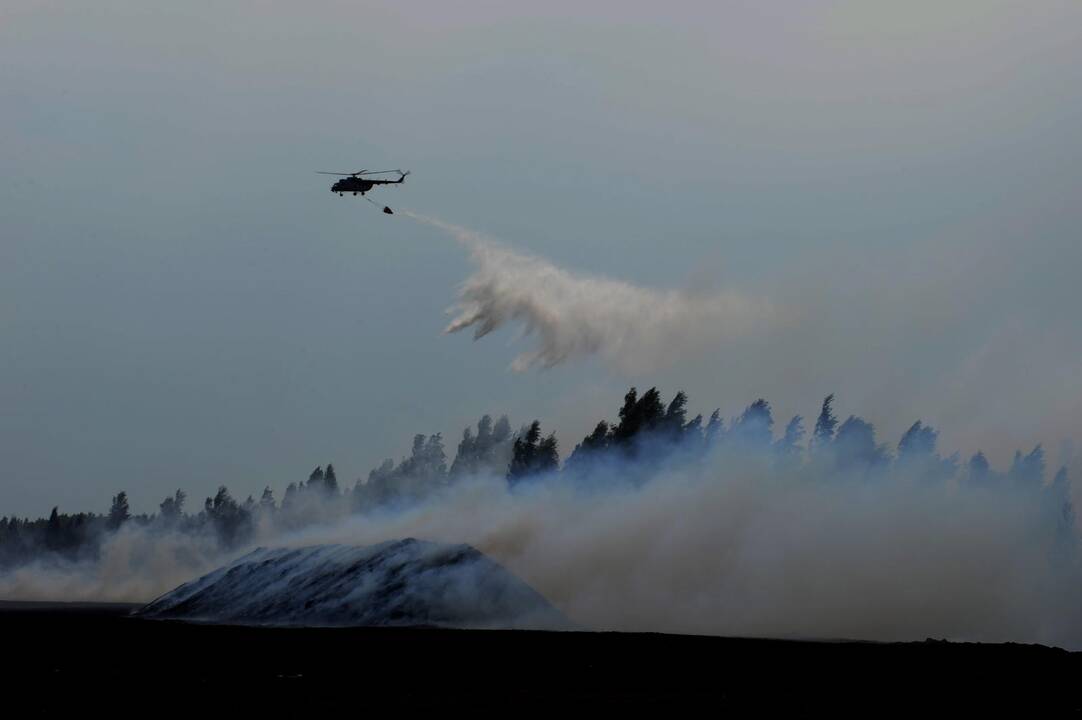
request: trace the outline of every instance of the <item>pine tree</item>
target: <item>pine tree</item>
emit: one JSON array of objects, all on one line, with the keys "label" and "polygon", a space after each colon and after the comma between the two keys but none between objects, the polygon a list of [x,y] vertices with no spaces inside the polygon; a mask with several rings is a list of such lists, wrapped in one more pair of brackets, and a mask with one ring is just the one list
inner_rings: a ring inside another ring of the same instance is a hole
[{"label": "pine tree", "polygon": [[229,547],[243,541],[250,527],[250,508],[243,507],[233,499],[227,488],[223,485],[219,489],[213,499],[207,498],[205,502],[205,511],[209,519],[216,530],[221,541],[225,546]]},{"label": "pine tree", "polygon": [[696,442],[701,442],[703,435],[703,418],[701,414],[697,414],[692,420],[686,423],[682,431],[682,435],[686,438]]},{"label": "pine tree", "polygon": [[266,486],[261,496],[259,505],[262,512],[269,514],[275,513],[276,507],[273,492],[269,486]]},{"label": "pine tree", "polygon": [[687,396],[683,391],[679,391],[668,405],[661,423],[663,434],[669,439],[673,441],[679,440],[685,428],[687,412],[686,408],[687,402]]},{"label": "pine tree", "polygon": [[739,418],[734,421],[728,434],[746,448],[757,449],[769,447],[773,440],[772,430],[773,424],[772,413],[769,402],[764,399],[760,398],[746,408]]},{"label": "pine tree", "polygon": [[507,477],[512,485],[528,477],[542,473],[555,471],[559,465],[558,446],[554,433],[541,441],[540,421],[535,420],[513,443],[513,453]]},{"label": "pine tree", "polygon": [[838,425],[838,421],[832,410],[832,403],[834,399],[834,394],[829,394],[824,400],[813,433],[810,444],[810,448],[816,450],[821,450],[826,448],[830,443],[834,436],[835,429]]},{"label": "pine tree", "polygon": [[832,443],[835,460],[839,469],[865,471],[883,465],[888,460],[888,450],[876,444],[875,430],[872,424],[859,417],[852,415],[839,427]]},{"label": "pine tree", "polygon": [[935,456],[938,433],[930,426],[925,426],[919,419],[904,433],[898,445],[898,461],[910,461]]},{"label": "pine tree", "polygon": [[297,496],[299,491],[296,483],[291,482],[286,488],[281,505],[283,511],[288,510],[294,506],[297,500]]},{"label": "pine tree", "polygon": [[463,437],[459,444],[449,472],[452,477],[460,477],[471,473],[474,469],[477,463],[477,457],[478,449],[471,427],[466,427],[463,432]]},{"label": "pine tree", "polygon": [[636,420],[636,410],[638,403],[637,388],[631,387],[629,391],[625,394],[624,403],[618,413],[619,422],[613,429],[613,439],[618,442],[622,442],[628,439],[633,435],[636,428],[633,427]]},{"label": "pine tree", "polygon": [[724,423],[720,416],[720,409],[715,409],[711,414],[710,418],[704,431],[704,442],[708,447],[720,441],[725,434]]},{"label": "pine tree", "polygon": [[990,477],[990,465],[985,455],[980,450],[971,457],[968,463],[967,470],[967,481],[977,484],[983,484],[987,483]]},{"label": "pine tree", "polygon": [[[536,451],[536,444],[529,443],[528,436],[514,439],[512,457],[507,476],[509,483],[514,484],[529,475],[533,461],[533,457]],[[535,420],[534,426],[538,425]]]},{"label": "pine tree", "polygon": [[791,456],[800,454],[800,444],[805,434],[805,429],[803,423],[803,418],[800,414],[793,416],[786,426],[783,437],[774,444],[780,455]]},{"label": "pine tree", "polygon": [[596,425],[594,430],[579,443],[574,448],[565,465],[565,469],[573,472],[583,469],[589,460],[606,451],[610,447],[611,434],[609,424],[603,420]]},{"label": "pine tree", "polygon": [[1039,487],[1043,482],[1046,467],[1044,450],[1041,444],[1037,444],[1029,454],[1023,456],[1020,451],[1016,451],[1009,474],[1010,479],[1028,487]]},{"label": "pine tree", "polygon": [[490,415],[486,414],[479,419],[477,426],[477,438],[476,447],[484,449],[492,440],[493,430],[492,419]]},{"label": "pine tree", "polygon": [[54,506],[49,517],[46,528],[46,547],[51,550],[56,551],[63,545],[62,528],[60,517],[58,511],[58,506]]},{"label": "pine tree", "polygon": [[126,492],[121,491],[115,496],[113,496],[111,506],[106,523],[108,528],[114,530],[118,529],[123,523],[130,519],[130,511]]},{"label": "pine tree", "polygon": [[665,415],[665,408],[661,400],[660,393],[655,386],[647,391],[642,397],[637,405],[637,410],[639,425],[639,432],[656,430],[661,424]]},{"label": "pine tree", "polygon": [[624,446],[629,448],[638,435],[656,430],[662,423],[665,416],[665,408],[661,401],[659,392],[655,386],[638,398],[636,388],[632,387],[625,396],[624,405],[619,412],[620,421],[617,426],[613,429],[612,438],[615,444]]},{"label": "pine tree", "polygon": [[167,496],[159,506],[161,519],[167,524],[172,524],[182,516],[184,503],[187,497],[183,490],[177,489],[174,496]]},{"label": "pine tree", "polygon": [[429,437],[423,447],[423,475],[428,480],[441,483],[445,481],[447,473],[446,457],[441,434],[437,432]]},{"label": "pine tree", "polygon": [[941,459],[937,452],[938,433],[931,425],[924,425],[919,419],[902,435],[897,448],[897,465],[926,480],[933,481],[944,481],[956,473],[959,465],[957,453],[946,459]]},{"label": "pine tree", "polygon": [[602,420],[596,426],[590,435],[586,436],[581,444],[582,450],[595,451],[601,451],[608,447],[611,437],[611,431],[609,425],[606,421]]},{"label": "pine tree", "polygon": [[558,443],[553,432],[550,435],[540,442],[534,464],[534,473],[543,473],[554,472],[558,470],[559,464]]},{"label": "pine tree", "polygon": [[333,464],[328,463],[323,476],[323,490],[326,496],[331,497],[336,497],[339,493],[339,488]]},{"label": "pine tree", "polygon": [[[502,416],[493,426],[492,417],[486,414],[478,420],[476,435],[470,427],[464,428],[462,440],[459,444],[448,474],[450,478],[458,478],[497,469],[496,465],[500,462],[505,462],[506,444],[511,435],[510,424],[506,416]],[[506,472],[506,466],[502,469]]]},{"label": "pine tree", "polygon": [[509,420],[507,416],[503,414],[497,421],[493,429],[492,436],[492,443],[498,443],[510,438],[511,434],[511,428]]}]

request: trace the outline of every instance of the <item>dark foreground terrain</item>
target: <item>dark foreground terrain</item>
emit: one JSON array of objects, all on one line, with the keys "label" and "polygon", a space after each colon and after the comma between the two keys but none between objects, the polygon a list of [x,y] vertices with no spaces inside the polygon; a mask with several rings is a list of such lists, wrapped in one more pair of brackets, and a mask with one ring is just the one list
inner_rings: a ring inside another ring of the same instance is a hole
[{"label": "dark foreground terrain", "polygon": [[907,644],[823,643],[641,634],[355,628],[300,629],[213,626],[127,617],[133,606],[41,603],[0,603],[0,638],[4,638],[0,670],[7,709],[25,706],[28,715],[98,710],[112,716],[269,711],[271,715],[307,715],[342,709],[358,715],[416,709],[480,708],[514,715],[540,710],[572,711],[599,706],[664,713],[696,706],[708,709],[743,708],[835,709],[877,713],[901,708],[929,711],[945,707],[1074,710],[1082,708],[1082,654],[1038,646],[957,644],[933,641]]}]

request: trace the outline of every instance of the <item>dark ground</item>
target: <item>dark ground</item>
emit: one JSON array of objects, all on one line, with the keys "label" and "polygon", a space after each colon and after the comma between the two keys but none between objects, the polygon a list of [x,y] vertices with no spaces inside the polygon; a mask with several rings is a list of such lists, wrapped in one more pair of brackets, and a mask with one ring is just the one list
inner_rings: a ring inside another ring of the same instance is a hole
[{"label": "dark ground", "polygon": [[278,629],[212,626],[126,617],[133,605],[0,603],[0,675],[7,711],[25,703],[28,714],[104,710],[108,716],[270,711],[270,715],[307,715],[333,710],[393,712],[419,708],[438,710],[477,708],[516,714],[538,710],[572,712],[591,706],[666,713],[691,708],[825,709],[877,714],[902,708],[924,712],[945,707],[1078,711],[1082,704],[1082,654],[1042,646],[958,644],[932,641],[906,644],[800,642],[647,634],[360,628]]}]

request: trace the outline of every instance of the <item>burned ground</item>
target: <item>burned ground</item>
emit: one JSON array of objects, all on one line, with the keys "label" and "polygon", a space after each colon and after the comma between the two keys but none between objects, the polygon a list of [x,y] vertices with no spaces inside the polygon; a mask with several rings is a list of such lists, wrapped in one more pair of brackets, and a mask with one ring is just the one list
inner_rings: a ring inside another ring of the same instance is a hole
[{"label": "burned ground", "polygon": [[1079,709],[1082,705],[1076,683],[1082,669],[1082,654],[1034,645],[983,645],[932,641],[899,644],[763,640],[654,634],[379,628],[256,628],[150,620],[129,616],[135,606],[43,603],[0,603],[0,631],[7,647],[0,669],[11,693],[33,713],[58,713],[107,705],[112,713],[149,715],[191,711],[268,711],[272,714],[345,710],[357,712],[481,707],[511,713],[605,707],[671,712],[678,708],[814,708],[880,712],[897,708],[992,707]]}]

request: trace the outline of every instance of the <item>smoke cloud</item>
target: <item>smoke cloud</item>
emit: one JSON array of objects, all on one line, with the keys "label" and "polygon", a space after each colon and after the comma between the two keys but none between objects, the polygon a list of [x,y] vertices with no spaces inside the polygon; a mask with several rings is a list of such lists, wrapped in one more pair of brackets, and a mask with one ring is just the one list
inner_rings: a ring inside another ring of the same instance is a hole
[{"label": "smoke cloud", "polygon": [[623,372],[637,373],[653,371],[676,359],[747,334],[778,317],[770,303],[731,291],[712,294],[645,288],[616,280],[562,269],[541,258],[521,253],[472,231],[412,212],[400,211],[404,215],[450,234],[468,249],[477,270],[461,285],[447,333],[455,333],[472,327],[476,340],[508,324],[520,324],[521,340],[535,335],[536,347],[515,357],[511,369],[522,372],[534,367],[552,367],[565,361],[597,354],[607,364]]},{"label": "smoke cloud", "polygon": [[262,526],[250,546],[222,554],[190,538],[139,527],[121,531],[103,548],[100,562],[76,567],[28,567],[0,577],[0,597],[13,598],[147,600],[258,545],[297,546],[334,542],[364,545],[406,537],[473,544],[532,585],[572,620],[591,629],[782,637],[917,640],[931,637],[961,640],[1036,642],[1082,649],[1082,577],[1076,532],[1062,536],[1061,509],[1040,487],[974,486],[957,481],[934,483],[898,468],[874,480],[848,478],[815,463],[789,467],[722,451],[638,473],[642,484],[629,484],[627,461],[600,461],[591,468],[589,488],[555,474],[509,489],[504,478],[483,475],[465,478],[409,507],[344,516],[340,504],[328,505],[324,524],[293,532]]},{"label": "smoke cloud", "polygon": [[510,494],[501,478],[477,479],[404,513],[354,520],[293,539],[302,543],[331,541],[370,542],[408,536],[469,542],[517,573],[575,621],[594,629],[777,637],[918,640],[930,637],[987,641],[1020,641],[1082,647],[1082,579],[1076,557],[1057,559],[1051,528],[1033,496],[945,485],[930,485],[901,478],[876,486],[771,471],[755,464],[725,463],[718,457],[707,464],[662,472],[640,488],[616,488],[622,468],[614,464],[606,470],[612,489],[586,494],[564,483],[539,483],[520,494]]},{"label": "smoke cloud", "polygon": [[[304,507],[304,526],[274,519],[259,523],[249,544],[224,553],[214,541],[129,523],[106,540],[96,561],[65,565],[32,564],[0,575],[0,597],[20,599],[86,599],[146,601],[259,545],[300,546],[330,542],[366,545],[408,537],[475,546],[529,583],[575,622],[591,629],[782,637],[911,640],[938,637],[960,640],[1034,642],[1082,649],[1082,566],[1077,526],[1071,521],[1068,483],[1022,482],[1008,473],[982,484],[953,469],[934,480],[918,465],[884,461],[874,473],[858,474],[809,450],[792,463],[777,453],[768,425],[762,452],[744,452],[737,444],[706,446],[696,429],[697,446],[592,455],[588,469],[540,475],[511,488],[504,476],[473,472],[445,482],[410,504],[354,510],[352,496],[335,494]],[[505,325],[519,323],[523,336],[535,336],[535,347],[514,360],[517,371],[595,354],[620,369],[644,370],[679,355],[753,331],[778,317],[771,305],[730,293],[706,295],[643,288],[606,278],[572,273],[452,225],[404,211],[414,219],[450,233],[469,250],[477,269],[462,285],[448,333],[472,327],[479,338]],[[1063,479],[1082,473],[1078,454],[1065,447]],[[860,453],[838,444],[838,459],[860,460]],[[880,452],[867,425],[872,456]]]},{"label": "smoke cloud", "polygon": [[11,600],[84,601],[107,602],[146,602],[168,590],[212,570],[231,555],[224,554],[216,538],[211,535],[196,535],[128,524],[105,539],[97,559],[78,562],[36,562],[19,566],[0,572],[0,599]]}]

